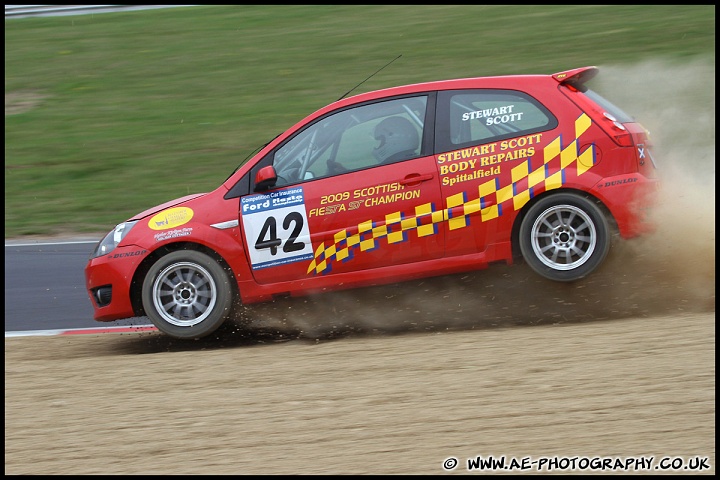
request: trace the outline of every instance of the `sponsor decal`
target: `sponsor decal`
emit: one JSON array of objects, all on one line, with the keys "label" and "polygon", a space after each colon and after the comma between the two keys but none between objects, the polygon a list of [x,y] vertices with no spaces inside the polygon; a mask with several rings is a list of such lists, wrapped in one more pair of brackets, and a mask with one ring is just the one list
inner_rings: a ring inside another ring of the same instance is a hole
[{"label": "sponsor decal", "polygon": [[109,257],[111,259],[139,256],[143,255],[148,252],[146,251],[148,250],[137,250],[139,251],[125,252],[121,253],[117,253]]},{"label": "sponsor decal", "polygon": [[628,177],[630,178],[626,178],[615,180],[602,182],[598,184],[599,188],[619,186],[625,184],[630,183],[634,183],[638,181],[638,179],[634,177]]},{"label": "sponsor decal", "polygon": [[192,232],[193,228],[184,228],[180,229],[176,229],[158,233],[154,235],[154,239],[158,242],[174,238],[189,236]]},{"label": "sponsor decal", "polygon": [[301,186],[264,194],[250,195],[241,199],[241,211],[244,225],[245,239],[248,245],[252,268],[256,270],[311,259],[313,255],[303,190]]},{"label": "sponsor decal", "polygon": [[470,181],[475,181],[488,177],[493,177],[501,174],[501,163],[528,159],[534,156],[536,152],[536,146],[542,141],[542,134],[533,134],[513,139],[466,148],[460,150],[444,153],[437,156],[437,162],[443,186],[452,186],[459,183]]},{"label": "sponsor decal", "polygon": [[476,119],[484,119],[485,124],[488,126],[502,124],[521,120],[524,112],[513,112],[515,105],[508,105],[504,106],[479,110],[471,112],[462,113],[462,120],[465,121]]},{"label": "sponsor decal", "polygon": [[193,210],[187,207],[175,207],[162,211],[151,218],[148,223],[148,227],[154,230],[165,230],[178,227],[187,223],[191,220],[194,214]]}]

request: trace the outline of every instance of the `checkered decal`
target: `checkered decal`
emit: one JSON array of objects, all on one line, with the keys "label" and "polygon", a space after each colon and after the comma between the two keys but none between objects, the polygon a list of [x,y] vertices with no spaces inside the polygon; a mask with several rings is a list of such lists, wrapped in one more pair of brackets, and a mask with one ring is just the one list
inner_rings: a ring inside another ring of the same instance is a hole
[{"label": "checkered decal", "polygon": [[332,245],[326,246],[324,242],[317,247],[306,273],[324,274],[330,272],[332,261],[350,261],[357,250],[363,252],[378,248],[380,240],[386,239],[388,244],[400,243],[408,240],[408,233],[413,230],[418,237],[436,234],[440,223],[447,222],[451,231],[469,226],[469,216],[480,212],[481,221],[489,221],[502,215],[505,209],[520,210],[534,195],[539,184],[542,191],[559,188],[566,182],[565,171],[571,167],[579,177],[596,163],[594,144],[579,155],[579,138],[591,125],[591,119],[584,113],[575,122],[575,138],[563,149],[561,135],[551,141],[543,150],[543,164],[532,171],[531,157],[511,169],[511,181],[509,185],[501,186],[497,177],[478,186],[478,197],[468,200],[466,191],[446,198],[446,208],[437,210],[432,202],[416,206],[414,216],[406,219],[401,211],[386,215],[385,222],[380,225],[370,219],[358,225],[353,233],[343,230],[336,233]]}]

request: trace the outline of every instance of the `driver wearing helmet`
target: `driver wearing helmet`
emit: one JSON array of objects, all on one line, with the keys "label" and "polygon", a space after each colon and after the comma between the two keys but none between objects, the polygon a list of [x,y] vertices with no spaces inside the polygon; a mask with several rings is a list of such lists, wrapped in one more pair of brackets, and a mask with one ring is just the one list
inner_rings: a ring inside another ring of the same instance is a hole
[{"label": "driver wearing helmet", "polygon": [[[379,164],[388,164],[403,160],[409,159],[416,156],[416,149],[419,144],[419,136],[417,131],[410,121],[400,116],[393,116],[384,119],[375,126],[374,133],[374,139],[380,143],[373,150],[373,155]],[[331,159],[327,162],[329,174],[339,174],[349,171],[337,161]]]},{"label": "driver wearing helmet", "polygon": [[375,127],[374,138],[380,143],[377,147],[373,149],[373,154],[380,164],[392,163],[398,161],[412,158],[416,153],[415,151],[419,144],[419,137],[417,131],[409,120],[398,116],[393,116],[383,120]]}]

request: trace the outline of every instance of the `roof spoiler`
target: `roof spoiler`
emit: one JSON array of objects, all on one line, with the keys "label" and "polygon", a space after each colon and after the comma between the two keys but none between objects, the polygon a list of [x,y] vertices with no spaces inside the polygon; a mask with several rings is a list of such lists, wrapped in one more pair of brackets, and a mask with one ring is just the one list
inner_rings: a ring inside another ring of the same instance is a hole
[{"label": "roof spoiler", "polygon": [[589,66],[556,73],[551,76],[561,84],[567,84],[576,87],[581,85],[595,77],[600,70],[594,66]]}]

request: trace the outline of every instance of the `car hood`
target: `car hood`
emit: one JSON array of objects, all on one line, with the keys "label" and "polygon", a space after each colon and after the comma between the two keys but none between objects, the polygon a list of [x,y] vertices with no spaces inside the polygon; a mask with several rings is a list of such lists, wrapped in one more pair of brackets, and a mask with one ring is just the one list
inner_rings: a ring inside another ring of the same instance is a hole
[{"label": "car hood", "polygon": [[199,193],[185,196],[169,201],[146,210],[132,217],[129,221],[136,221],[159,212],[166,209],[186,202],[203,196],[207,195],[207,193]]}]

